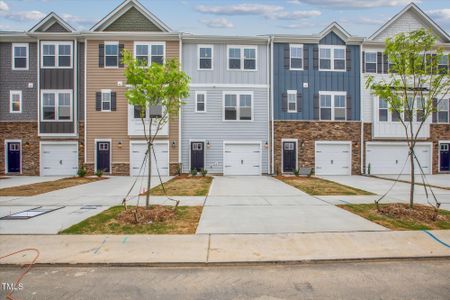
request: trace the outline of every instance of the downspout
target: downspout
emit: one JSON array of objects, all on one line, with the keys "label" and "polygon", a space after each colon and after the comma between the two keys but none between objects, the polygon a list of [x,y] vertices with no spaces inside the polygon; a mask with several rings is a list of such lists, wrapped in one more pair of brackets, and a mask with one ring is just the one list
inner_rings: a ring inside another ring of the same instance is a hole
[{"label": "downspout", "polygon": [[274,108],[273,101],[274,97],[273,84],[273,51],[274,47],[273,40],[274,42],[274,37],[272,34],[270,37],[270,72],[269,76],[270,80],[270,98],[269,100],[270,104],[271,122],[269,122],[271,127],[271,173],[273,176],[274,172],[274,165],[275,167],[274,158]]},{"label": "downspout", "polygon": [[360,164],[361,174],[365,174],[364,161],[365,155],[364,150],[365,152],[364,141],[364,104],[365,102],[363,98],[363,71],[362,73],[363,68],[362,64],[363,60],[362,56],[363,50],[363,43],[361,43],[360,50],[360,62],[359,66],[360,82],[360,113],[361,125],[360,152],[360,161],[361,159]]},{"label": "downspout", "polygon": [[84,45],[84,164],[88,163],[87,162],[87,48],[88,40],[86,37]]},{"label": "downspout", "polygon": [[[181,156],[181,146],[182,148],[181,141],[182,140],[181,137],[182,132],[181,129],[181,118],[182,108],[180,105],[178,119],[179,117],[178,124],[178,133],[179,131],[178,138],[178,165],[180,169],[181,173],[182,171],[182,166],[180,167],[181,161],[182,163]],[[182,70],[183,69],[182,64],[182,33],[179,33],[179,54],[180,70]]]},{"label": "downspout", "polygon": [[267,125],[268,133],[266,137],[268,139],[266,140],[267,146],[267,152],[268,166],[267,164],[268,169],[267,170],[268,174],[271,174],[271,153],[269,146],[273,143],[270,139],[271,134],[270,127],[270,113],[271,115],[270,108],[270,84],[269,86],[270,78],[270,69],[269,65],[270,59],[270,37],[268,37],[267,40],[267,45],[266,50],[268,51],[267,55],[266,64],[267,68],[266,73],[266,80],[267,88],[266,86],[267,104],[267,119],[268,123]]}]

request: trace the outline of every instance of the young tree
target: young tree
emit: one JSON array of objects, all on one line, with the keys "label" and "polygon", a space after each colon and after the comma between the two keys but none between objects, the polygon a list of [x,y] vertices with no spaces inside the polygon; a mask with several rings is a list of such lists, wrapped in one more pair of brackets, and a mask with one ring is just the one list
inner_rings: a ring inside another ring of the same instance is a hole
[{"label": "young tree", "polygon": [[419,162],[414,151],[420,132],[425,124],[429,122],[430,117],[442,101],[448,101],[450,83],[448,65],[449,56],[444,56],[441,48],[437,47],[435,35],[423,28],[409,33],[401,33],[392,38],[386,39],[385,54],[389,61],[388,75],[381,79],[376,80],[373,75],[367,79],[366,86],[371,89],[373,94],[384,100],[392,113],[398,120],[404,129],[409,151],[410,174],[411,178],[410,193],[410,208],[413,208],[414,202],[415,170],[415,161]]},{"label": "young tree", "polygon": [[129,51],[124,51],[123,56],[126,67],[125,74],[129,88],[125,93],[126,98],[130,104],[138,108],[144,131],[144,135],[147,143],[147,152],[146,156],[148,160],[148,172],[146,200],[146,208],[149,208],[151,178],[152,174],[151,167],[152,167],[153,143],[162,127],[168,123],[170,117],[178,115],[180,107],[184,104],[181,99],[189,96],[189,85],[190,79],[188,75],[181,70],[179,62],[175,59],[169,59],[163,64],[153,63],[148,65],[147,61],[135,59]]}]

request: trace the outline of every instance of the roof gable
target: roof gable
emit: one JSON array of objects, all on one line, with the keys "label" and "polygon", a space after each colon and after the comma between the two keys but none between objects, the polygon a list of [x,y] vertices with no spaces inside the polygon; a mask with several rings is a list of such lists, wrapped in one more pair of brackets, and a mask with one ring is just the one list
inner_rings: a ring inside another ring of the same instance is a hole
[{"label": "roof gable", "polygon": [[154,32],[169,32],[171,29],[143,6],[136,0],[126,0],[120,5],[90,29],[92,31],[104,31],[127,32],[135,31]]},{"label": "roof gable", "polygon": [[67,33],[68,32],[72,32],[76,31],[75,29],[55,13],[51,12],[28,31],[31,32],[63,32]]},{"label": "roof gable", "polygon": [[369,40],[384,42],[386,38],[392,37],[401,32],[408,32],[424,28],[430,29],[436,36],[440,42],[449,43],[450,39],[449,35],[424,12],[414,3],[410,3],[401,11],[393,17],[380,28],[371,36],[370,35]]},{"label": "roof gable", "polygon": [[339,39],[344,43],[352,36],[345,29],[336,22],[334,22],[329,25],[321,32],[320,31],[319,35],[322,40],[338,38]]}]

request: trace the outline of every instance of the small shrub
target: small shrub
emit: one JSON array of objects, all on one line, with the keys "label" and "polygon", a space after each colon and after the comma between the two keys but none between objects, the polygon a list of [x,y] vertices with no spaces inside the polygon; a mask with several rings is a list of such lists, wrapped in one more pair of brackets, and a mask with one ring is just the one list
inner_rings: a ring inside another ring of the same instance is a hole
[{"label": "small shrub", "polygon": [[193,168],[193,170],[192,168],[190,172],[192,176],[197,176],[198,172],[197,169]]},{"label": "small shrub", "polygon": [[178,164],[176,169],[176,173],[178,176],[181,175],[182,171],[181,165],[179,164]]},{"label": "small shrub", "polygon": [[87,170],[85,166],[83,165],[81,166],[80,167],[77,172],[77,175],[80,177],[85,177],[87,173]]},{"label": "small shrub", "polygon": [[102,177],[104,172],[103,170],[97,170],[95,174],[97,177]]},{"label": "small shrub", "polygon": [[308,173],[307,177],[312,177],[310,176],[314,175],[314,168],[312,168],[308,171],[310,172]]},{"label": "small shrub", "polygon": [[204,177],[207,175],[208,171],[206,169],[202,168],[200,171],[201,175]]},{"label": "small shrub", "polygon": [[299,169],[295,169],[293,172],[295,176],[299,176],[300,174],[300,170]]}]

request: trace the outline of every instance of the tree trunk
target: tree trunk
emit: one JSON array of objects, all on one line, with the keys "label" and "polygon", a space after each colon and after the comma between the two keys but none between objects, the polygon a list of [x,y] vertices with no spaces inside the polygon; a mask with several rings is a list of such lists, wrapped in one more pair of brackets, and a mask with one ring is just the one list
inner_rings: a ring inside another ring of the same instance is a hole
[{"label": "tree trunk", "polygon": [[411,147],[410,150],[410,166],[411,164],[410,171],[410,177],[411,181],[410,188],[410,208],[413,208],[414,202],[414,197],[415,179],[415,171],[414,158],[415,160],[414,151],[414,147]]},{"label": "tree trunk", "polygon": [[148,159],[148,178],[147,182],[146,201],[146,209],[148,209],[150,205],[150,196],[151,178],[151,169],[152,147],[152,142],[150,141],[148,141],[148,147],[147,151]]}]

